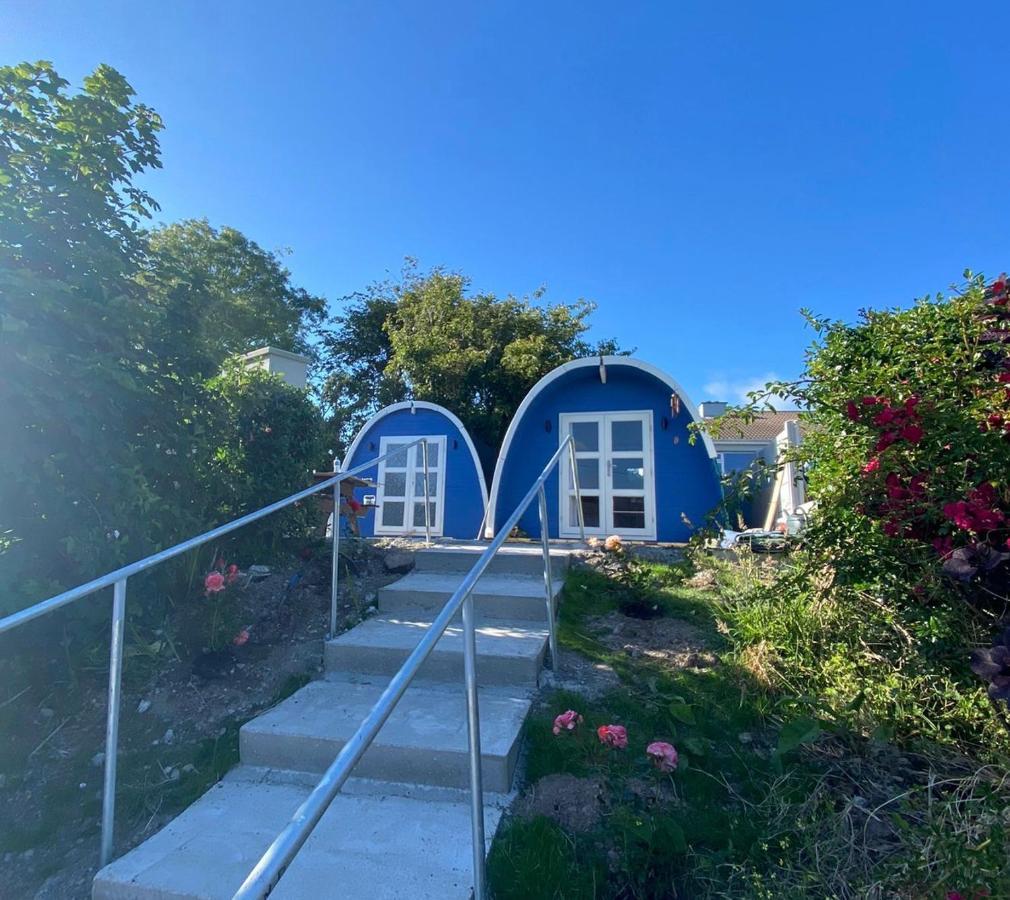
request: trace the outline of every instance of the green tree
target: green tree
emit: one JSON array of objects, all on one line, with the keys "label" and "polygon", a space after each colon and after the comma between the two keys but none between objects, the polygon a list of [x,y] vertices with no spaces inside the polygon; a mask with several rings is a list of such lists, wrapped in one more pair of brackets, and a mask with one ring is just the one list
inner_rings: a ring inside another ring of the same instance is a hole
[{"label": "green tree", "polygon": [[325,338],[327,377],[323,394],[347,439],[366,417],[383,405],[410,397],[439,403],[456,412],[474,435],[491,446],[497,446],[524,395],[539,378],[565,361],[592,354],[619,352],[613,340],[591,345],[585,338],[595,305],[583,299],[570,304],[541,305],[542,291],[528,298],[498,297],[490,293],[470,294],[470,280],[462,274],[436,269],[423,275],[410,260],[399,283],[378,283],[353,299],[335,320],[336,328]]},{"label": "green tree", "polygon": [[144,341],[152,315],[134,278],[144,260],[145,242],[139,226],[158,206],[133,180],[138,173],[160,166],[157,134],[162,126],[157,113],[134,101],[134,90],[116,70],[100,65],[75,94],[47,61],[0,68],[0,368],[0,401],[5,423],[0,435],[0,529],[13,539],[0,576],[0,608],[77,579],[124,557],[131,547],[139,508],[154,501],[135,440],[157,420],[156,399],[164,394],[163,375]]},{"label": "green tree", "polygon": [[161,359],[185,375],[212,376],[228,356],[268,345],[311,355],[315,350],[311,339],[326,317],[325,300],[293,285],[279,253],[267,251],[235,229],[226,226],[216,230],[205,220],[186,220],[153,231],[149,237],[149,262],[139,278],[160,316],[153,349]]}]

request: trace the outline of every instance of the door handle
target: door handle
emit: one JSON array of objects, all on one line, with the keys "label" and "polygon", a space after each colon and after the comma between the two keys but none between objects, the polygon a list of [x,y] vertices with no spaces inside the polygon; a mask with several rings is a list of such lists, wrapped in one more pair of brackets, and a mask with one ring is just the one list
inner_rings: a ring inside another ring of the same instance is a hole
[{"label": "door handle", "polygon": [[607,477],[610,478],[612,477],[612,460],[607,460]]}]

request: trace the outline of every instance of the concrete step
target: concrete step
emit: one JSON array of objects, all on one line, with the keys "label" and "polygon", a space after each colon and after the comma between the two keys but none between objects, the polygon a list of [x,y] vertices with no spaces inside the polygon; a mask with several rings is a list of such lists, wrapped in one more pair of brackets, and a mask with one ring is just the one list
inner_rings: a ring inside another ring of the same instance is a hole
[{"label": "concrete step", "polygon": [[[471,544],[445,545],[419,549],[415,555],[415,571],[419,572],[464,574],[471,569],[488,545],[478,542]],[[507,544],[500,548],[486,570],[486,574],[538,576],[542,578],[544,566],[541,545],[531,544]],[[571,551],[566,549],[551,549],[552,571],[562,577],[569,565]]]},{"label": "concrete step", "polygon": [[[469,806],[464,795],[420,797],[348,791],[337,796],[270,896],[278,900],[348,898],[379,900],[469,898],[472,884]],[[94,879],[93,896],[96,900],[221,900],[231,897],[262,854],[310,792],[309,784],[273,782],[263,776],[251,779],[241,766],[149,840],[101,870]],[[486,836],[489,846],[502,811],[495,803],[485,807]]]},{"label": "concrete step", "polygon": [[[472,594],[476,609],[480,615],[507,620],[547,621],[546,593],[542,576],[530,576],[486,574],[478,582]],[[460,585],[463,575],[459,573],[420,572],[415,570],[397,581],[381,588],[378,593],[378,608],[385,613],[400,613],[406,610],[426,610],[437,613]],[[552,582],[556,598],[563,586],[563,578],[557,577]]]},{"label": "concrete step", "polygon": [[[431,625],[431,612],[406,610],[397,614],[384,614],[364,621],[349,631],[326,643],[324,657],[329,672],[390,676],[396,673]],[[532,688],[536,687],[546,651],[548,636],[546,625],[535,622],[478,619],[476,633],[478,683],[484,685],[516,685]],[[463,630],[461,624],[451,624],[420,671],[419,678],[447,682],[461,687],[463,683]]]},{"label": "concrete step", "polygon": [[[322,773],[326,769],[377,701],[387,682],[386,678],[329,679],[311,683],[274,708],[246,724],[240,731],[241,760],[248,765]],[[355,776],[387,781],[461,788],[469,785],[465,701],[462,686],[415,684],[409,688],[356,767]],[[518,751],[520,732],[531,702],[524,692],[482,688],[480,697],[482,764],[486,790],[506,793],[510,788]]]}]

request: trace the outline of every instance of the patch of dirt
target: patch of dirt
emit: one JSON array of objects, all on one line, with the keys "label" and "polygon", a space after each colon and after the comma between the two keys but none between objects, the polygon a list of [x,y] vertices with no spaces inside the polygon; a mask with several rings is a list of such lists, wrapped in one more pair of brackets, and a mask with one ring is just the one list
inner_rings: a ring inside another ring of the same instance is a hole
[{"label": "patch of dirt", "polygon": [[515,803],[511,814],[520,819],[529,819],[544,815],[572,833],[585,833],[593,830],[601,821],[605,811],[604,788],[602,780],[597,778],[582,778],[567,774],[554,774],[543,777],[525,789]]},{"label": "patch of dirt", "polygon": [[[276,568],[260,581],[244,577],[228,590],[216,648],[209,647],[207,600],[198,588],[175,603],[171,620],[152,634],[132,632],[128,618],[120,725],[115,854],[120,856],[168,823],[236,761],[238,727],[321,672],[322,651],[330,614],[330,561],[327,547],[314,557]],[[39,660],[8,637],[0,657],[0,824],[0,898],[54,900],[90,897],[92,878],[98,867],[107,687],[107,642],[70,668],[64,657],[60,622],[52,622],[51,659]],[[342,546],[350,561],[341,567],[338,631],[345,631],[373,611],[378,588],[401,577],[385,566],[388,549],[350,540]],[[236,645],[231,638],[245,631],[249,639]],[[144,599],[139,593],[128,598],[136,604]]]},{"label": "patch of dirt", "polygon": [[683,583],[687,586],[694,589],[705,590],[715,590],[718,584],[716,573],[713,569],[701,569],[696,572]]},{"label": "patch of dirt", "polygon": [[703,669],[718,665],[718,657],[709,649],[705,632],[689,622],[675,618],[664,618],[645,620],[629,617],[613,611],[605,616],[597,616],[588,621],[595,637],[611,650],[622,650],[633,658],[646,657],[657,661],[671,668],[684,668]]},{"label": "patch of dirt", "polygon": [[580,654],[570,650],[560,650],[561,659],[558,671],[546,670],[541,675],[545,688],[560,689],[577,693],[591,699],[598,697],[617,687],[621,680],[611,667],[603,663],[593,662]]}]

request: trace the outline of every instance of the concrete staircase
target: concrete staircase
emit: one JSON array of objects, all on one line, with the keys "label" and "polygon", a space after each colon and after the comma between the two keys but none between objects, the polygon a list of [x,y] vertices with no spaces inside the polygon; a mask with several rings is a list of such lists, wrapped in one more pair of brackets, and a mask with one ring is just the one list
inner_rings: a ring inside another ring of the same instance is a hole
[{"label": "concrete staircase", "polygon": [[[243,726],[240,735],[241,765],[155,836],[98,872],[92,889],[95,899],[182,900],[229,898],[356,729],[483,548],[451,545],[418,550],[414,571],[378,592],[379,614],[325,644],[325,676]],[[471,862],[466,713],[462,682],[462,628],[454,623],[445,635],[271,896],[281,898],[466,898],[470,896]],[[546,611],[541,551],[529,545],[506,545],[475,589],[485,823],[489,847],[511,788],[520,736],[547,649]],[[560,590],[568,560],[567,551],[552,551],[555,591]]]}]

